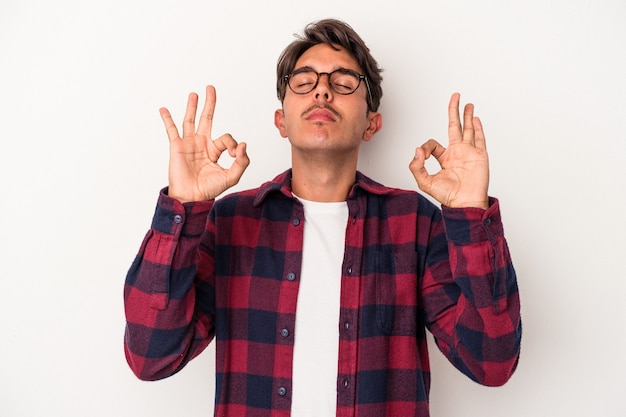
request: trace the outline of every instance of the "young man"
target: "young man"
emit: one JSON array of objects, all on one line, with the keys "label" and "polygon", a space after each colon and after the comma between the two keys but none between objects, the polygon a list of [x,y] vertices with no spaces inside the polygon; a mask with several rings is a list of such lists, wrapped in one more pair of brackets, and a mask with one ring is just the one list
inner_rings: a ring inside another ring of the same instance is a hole
[{"label": "young man", "polygon": [[[425,330],[430,330],[443,354],[464,374],[483,385],[501,385],[510,378],[518,362],[521,334],[518,289],[500,218],[498,201],[488,197],[488,162],[482,126],[469,103],[460,122],[458,93],[452,96],[449,107],[449,146],[445,148],[432,139],[417,149],[409,167],[419,187],[442,203],[441,211],[417,192],[386,188],[356,171],[359,146],[382,128],[382,116],[377,110],[382,95],[380,69],[362,40],[349,26],[337,20],[323,20],[307,26],[303,36],[288,46],[279,59],[277,89],[283,107],[275,112],[275,125],[292,146],[292,168],[258,188],[215,199],[238,181],[249,163],[245,143],[238,143],[229,135],[210,137],[216,91],[207,86],[204,108],[196,128],[197,95],[190,94],[181,137],[167,109],[160,109],[170,142],[169,187],[161,192],[151,227],[128,274],[124,293],[127,321],[125,349],[129,365],[140,379],[152,380],[172,376],[216,338],[216,411],[217,416],[428,416],[430,373]],[[424,163],[432,154],[443,168],[433,176],[425,170]],[[235,159],[227,170],[216,163],[225,150]]]}]

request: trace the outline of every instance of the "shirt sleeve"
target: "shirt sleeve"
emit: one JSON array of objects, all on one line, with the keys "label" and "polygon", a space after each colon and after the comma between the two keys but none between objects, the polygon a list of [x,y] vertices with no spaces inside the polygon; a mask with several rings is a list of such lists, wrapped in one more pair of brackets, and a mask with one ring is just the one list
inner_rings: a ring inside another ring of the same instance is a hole
[{"label": "shirt sleeve", "polygon": [[163,189],[160,194],[150,230],[146,234],[139,251],[127,274],[124,289],[124,302],[126,318],[124,345],[127,362],[137,377],[143,380],[158,380],[174,374],[207,346],[213,336],[213,320],[209,313],[196,308],[196,286],[194,282],[197,268],[198,248],[213,201],[182,204],[167,195],[167,189]]},{"label": "shirt sleeve", "polygon": [[[427,325],[434,336],[438,346],[452,364],[476,382],[491,386],[503,385],[511,376],[517,365],[520,351],[521,333],[520,304],[516,275],[504,235],[498,201],[491,197],[489,209],[485,210],[474,208],[442,208],[445,239],[441,237],[440,225],[433,223],[432,237],[424,279],[423,298]],[[447,249],[448,257],[442,256]]]}]

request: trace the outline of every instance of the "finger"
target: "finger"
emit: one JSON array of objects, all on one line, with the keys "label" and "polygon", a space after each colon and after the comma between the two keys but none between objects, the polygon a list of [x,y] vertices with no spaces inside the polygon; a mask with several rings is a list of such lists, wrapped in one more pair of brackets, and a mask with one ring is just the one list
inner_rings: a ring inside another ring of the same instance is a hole
[{"label": "finger", "polygon": [[212,141],[213,146],[218,156],[226,150],[229,150],[229,155],[235,157],[235,150],[238,145],[237,141],[229,134],[225,134]]},{"label": "finger", "polygon": [[212,123],[216,102],[216,92],[214,86],[206,86],[206,96],[204,105],[203,109],[198,126],[197,134],[205,136],[208,138],[211,138]]},{"label": "finger", "polygon": [[464,108],[463,136],[463,141],[469,143],[473,145],[475,140],[475,134],[473,124],[473,120],[474,104],[468,103]]},{"label": "finger", "polygon": [[430,180],[430,176],[425,166],[425,161],[427,157],[422,146],[415,149],[415,154],[413,159],[409,165],[409,168],[413,175],[418,185],[418,187],[424,191],[427,187],[427,185]]},{"label": "finger", "polygon": [[174,121],[168,109],[166,108],[160,108],[159,111],[161,117],[164,123],[168,137],[170,142],[180,138],[179,133]]},{"label": "finger", "polygon": [[420,147],[423,150],[425,159],[427,159],[432,155],[438,160],[445,151],[447,149],[434,139],[430,139]]},{"label": "finger", "polygon": [[451,144],[461,142],[463,139],[459,111],[460,93],[454,93],[451,97],[449,104],[448,110],[449,122],[449,143]]},{"label": "finger", "polygon": [[241,142],[243,143],[238,144],[234,151],[235,160],[229,169],[229,177],[231,178],[231,182],[230,186],[237,184],[248,166],[250,161],[247,152],[247,146],[245,142]]},{"label": "finger", "polygon": [[474,117],[473,120],[472,120],[475,132],[475,145],[477,149],[487,150],[486,149],[486,142],[483,127],[481,121],[478,117]]},{"label": "finger", "polygon": [[195,93],[190,93],[188,97],[187,106],[184,118],[183,125],[183,138],[189,137],[195,135],[195,120],[197,109],[198,99],[198,95]]}]

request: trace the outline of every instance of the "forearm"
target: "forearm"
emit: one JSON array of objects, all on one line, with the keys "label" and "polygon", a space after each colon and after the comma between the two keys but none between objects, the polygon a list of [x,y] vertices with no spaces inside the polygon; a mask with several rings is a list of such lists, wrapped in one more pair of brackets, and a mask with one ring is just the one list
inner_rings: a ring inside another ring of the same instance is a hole
[{"label": "forearm", "polygon": [[134,373],[141,379],[152,380],[166,377],[176,372],[205,347],[212,336],[212,321],[205,311],[196,310],[196,276],[198,247],[206,219],[206,211],[211,206],[199,207],[194,205],[184,206],[161,195],[151,229],[146,236],[138,254],[126,277],[124,297],[127,324],[124,342],[127,360]]},{"label": "forearm", "polygon": [[520,307],[516,277],[502,228],[497,201],[493,200],[490,210],[444,210],[449,256],[450,275],[446,278],[444,263],[429,269],[434,281],[440,281],[441,291],[435,291],[425,300],[435,306],[431,326],[439,346],[454,365],[477,382],[487,385],[501,385],[509,379],[515,369],[519,355],[521,332]]}]

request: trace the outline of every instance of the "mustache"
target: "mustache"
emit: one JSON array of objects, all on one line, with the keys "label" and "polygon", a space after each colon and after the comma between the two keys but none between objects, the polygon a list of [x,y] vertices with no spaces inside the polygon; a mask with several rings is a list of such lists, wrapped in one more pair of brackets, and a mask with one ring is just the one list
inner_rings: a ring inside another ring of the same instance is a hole
[{"label": "mustache", "polygon": [[327,110],[333,114],[333,115],[339,119],[341,118],[341,115],[331,106],[327,104],[314,104],[314,105],[304,111],[302,115],[305,117],[310,113],[318,109],[322,109]]}]

